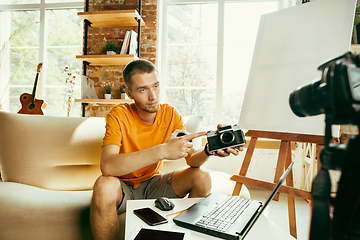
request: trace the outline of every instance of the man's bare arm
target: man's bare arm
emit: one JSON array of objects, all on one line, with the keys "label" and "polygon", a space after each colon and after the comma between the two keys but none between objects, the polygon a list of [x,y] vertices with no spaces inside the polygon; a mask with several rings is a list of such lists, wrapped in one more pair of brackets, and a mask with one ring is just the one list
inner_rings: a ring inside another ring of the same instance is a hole
[{"label": "man's bare arm", "polygon": [[152,164],[164,159],[173,160],[179,159],[183,157],[187,157],[193,153],[193,144],[189,142],[192,139],[203,136],[207,133],[203,132],[199,132],[183,137],[178,138],[172,137],[165,143],[148,149],[131,153],[127,153],[119,154],[120,147],[113,145],[109,145],[103,146],[101,158],[101,168],[103,175],[110,176],[120,176],[125,175]]},{"label": "man's bare arm", "polygon": [[141,168],[152,164],[158,162],[156,161],[162,160],[156,155],[159,155],[155,148],[152,148],[145,150],[132,153],[127,153],[119,154],[119,150],[120,150],[119,146],[115,145],[106,145],[102,147],[101,162],[101,170],[104,176],[120,176],[128,174],[137,170]]}]

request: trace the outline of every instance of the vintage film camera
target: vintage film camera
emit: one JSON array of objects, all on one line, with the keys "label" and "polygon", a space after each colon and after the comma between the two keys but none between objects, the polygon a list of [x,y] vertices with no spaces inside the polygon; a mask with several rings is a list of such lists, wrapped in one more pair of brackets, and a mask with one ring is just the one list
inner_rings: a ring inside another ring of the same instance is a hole
[{"label": "vintage film camera", "polygon": [[213,153],[215,151],[219,149],[225,149],[229,147],[237,147],[246,145],[245,137],[243,132],[238,124],[234,124],[236,125],[224,125],[219,128],[215,131],[208,131],[207,134],[207,139],[209,146],[209,153]]},{"label": "vintage film camera", "polygon": [[[312,217],[310,233],[310,240],[316,240],[320,239],[329,240],[347,240],[360,239],[360,189],[358,186],[354,188],[352,184],[360,182],[360,162],[358,149],[360,149],[360,135],[352,136],[347,144],[331,144],[332,134],[331,126],[334,124],[355,124],[360,130],[360,59],[358,54],[348,52],[321,65],[318,69],[322,71],[322,78],[300,87],[291,93],[289,100],[292,111],[299,117],[312,116],[325,113],[325,128],[324,147],[320,154],[321,168],[313,182],[312,189]],[[341,175],[336,194],[336,198],[331,198],[331,183],[329,170],[341,170]],[[329,204],[333,206],[333,212],[331,212]]]}]

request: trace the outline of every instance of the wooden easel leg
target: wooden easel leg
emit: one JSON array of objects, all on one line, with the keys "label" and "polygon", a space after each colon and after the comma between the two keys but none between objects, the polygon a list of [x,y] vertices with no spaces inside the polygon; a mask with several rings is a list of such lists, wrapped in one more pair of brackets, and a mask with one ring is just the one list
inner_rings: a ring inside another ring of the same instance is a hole
[{"label": "wooden easel leg", "polygon": [[297,238],[297,234],[296,219],[295,204],[295,200],[293,195],[287,194],[288,209],[289,221],[289,226],[290,234],[295,238]]},{"label": "wooden easel leg", "polygon": [[320,159],[320,154],[322,150],[324,147],[325,146],[321,144],[317,144],[317,169],[319,173],[319,169],[320,170],[322,165]]},{"label": "wooden easel leg", "polygon": [[[291,149],[290,141],[281,140],[279,152],[276,169],[274,180],[274,183],[277,183],[282,175],[284,171],[285,167],[285,162],[288,150],[288,148]],[[279,199],[279,193],[278,193],[274,196],[273,200],[278,201]]]},{"label": "wooden easel leg", "polygon": [[[296,219],[295,202],[295,198],[293,195],[287,194],[288,211],[289,219],[289,224],[290,234],[295,238],[297,238],[297,232]],[[292,161],[291,150],[291,143],[290,141],[287,149],[286,160],[285,162],[286,168],[290,165]],[[286,179],[286,185],[290,187],[293,187],[293,170],[291,169]]]},{"label": "wooden easel leg", "polygon": [[[245,157],[240,170],[239,175],[245,176],[248,170],[250,163],[252,157],[254,152],[256,143],[258,138],[256,137],[251,137],[250,142],[247,149]],[[241,190],[242,184],[243,183],[236,182],[232,195],[235,196],[239,196]]]}]

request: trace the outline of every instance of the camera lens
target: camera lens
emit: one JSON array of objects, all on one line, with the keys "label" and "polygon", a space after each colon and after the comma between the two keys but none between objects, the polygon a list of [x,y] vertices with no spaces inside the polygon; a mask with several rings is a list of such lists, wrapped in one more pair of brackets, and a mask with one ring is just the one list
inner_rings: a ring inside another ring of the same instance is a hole
[{"label": "camera lens", "polygon": [[235,137],[233,133],[231,132],[223,132],[220,136],[220,141],[225,144],[228,144],[234,141]]},{"label": "camera lens", "polygon": [[297,89],[292,92],[289,99],[290,106],[293,112],[299,117],[312,116],[324,113],[325,111],[325,104],[321,89],[321,85],[322,81],[320,80],[312,82],[308,84],[304,85]]}]

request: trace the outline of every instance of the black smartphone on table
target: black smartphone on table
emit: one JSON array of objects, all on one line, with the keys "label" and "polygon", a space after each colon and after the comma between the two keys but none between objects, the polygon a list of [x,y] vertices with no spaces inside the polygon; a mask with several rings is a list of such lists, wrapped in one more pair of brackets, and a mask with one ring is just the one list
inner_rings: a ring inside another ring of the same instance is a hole
[{"label": "black smartphone on table", "polygon": [[149,225],[152,226],[158,225],[160,224],[167,223],[168,221],[167,219],[162,216],[152,209],[148,207],[144,208],[138,209],[133,210],[134,214],[136,215]]}]

